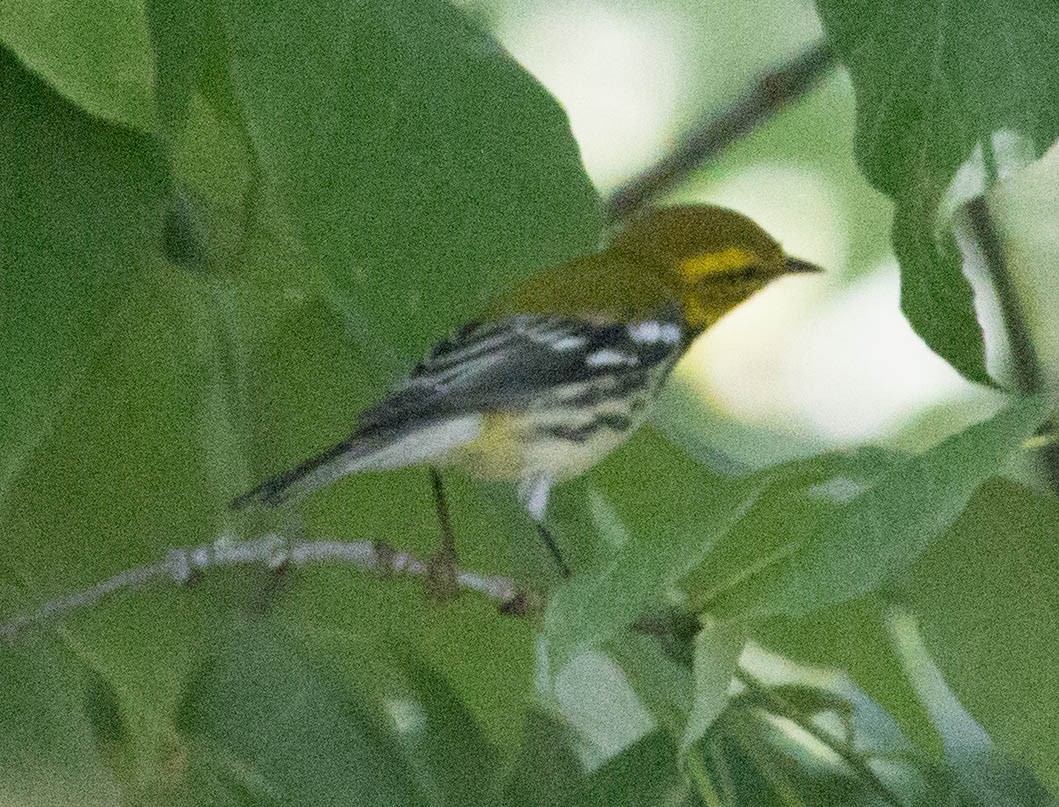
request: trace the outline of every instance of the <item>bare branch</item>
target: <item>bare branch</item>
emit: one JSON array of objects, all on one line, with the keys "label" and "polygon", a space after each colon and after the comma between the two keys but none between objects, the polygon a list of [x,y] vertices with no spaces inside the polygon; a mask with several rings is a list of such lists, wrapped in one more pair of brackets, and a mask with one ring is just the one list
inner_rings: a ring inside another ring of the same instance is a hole
[{"label": "bare branch", "polygon": [[[273,533],[254,540],[240,541],[222,538],[212,544],[170,550],[164,559],[156,563],[128,569],[94,586],[47,601],[35,609],[29,609],[0,624],[0,640],[14,641],[26,630],[46,625],[55,619],[96,605],[108,598],[153,584],[185,585],[211,569],[264,565],[270,568],[297,567],[320,563],[345,563],[364,570],[386,575],[427,578],[428,564],[409,553],[397,551],[385,543],[373,542],[311,541],[288,543],[282,536]],[[457,586],[495,601],[502,612],[520,616],[529,613],[541,597],[519,589],[515,581],[504,576],[458,571]]]},{"label": "bare branch", "polygon": [[618,189],[606,204],[605,210],[608,221],[619,221],[636,213],[654,198],[678,184],[692,171],[813,88],[833,66],[834,58],[829,48],[821,41],[793,59],[761,77],[759,81],[730,106],[718,114],[708,115],[695,124],[679,145],[655,164]]}]

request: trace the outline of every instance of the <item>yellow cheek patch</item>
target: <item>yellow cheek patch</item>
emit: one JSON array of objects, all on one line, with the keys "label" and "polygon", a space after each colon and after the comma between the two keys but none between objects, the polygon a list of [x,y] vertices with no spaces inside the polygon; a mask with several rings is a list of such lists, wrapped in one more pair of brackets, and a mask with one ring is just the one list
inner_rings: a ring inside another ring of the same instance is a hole
[{"label": "yellow cheek patch", "polygon": [[708,275],[718,272],[735,269],[753,264],[758,261],[757,256],[751,252],[740,248],[730,247],[717,252],[706,253],[686,259],[680,263],[680,273],[682,281],[689,286]]}]

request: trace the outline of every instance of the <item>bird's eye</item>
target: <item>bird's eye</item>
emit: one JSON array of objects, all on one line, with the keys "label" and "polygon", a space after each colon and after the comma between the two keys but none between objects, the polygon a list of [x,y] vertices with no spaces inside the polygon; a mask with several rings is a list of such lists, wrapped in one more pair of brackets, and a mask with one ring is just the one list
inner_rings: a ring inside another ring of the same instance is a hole
[{"label": "bird's eye", "polygon": [[739,276],[742,281],[747,282],[751,281],[757,276],[758,272],[757,266],[750,264],[743,268],[740,273]]}]

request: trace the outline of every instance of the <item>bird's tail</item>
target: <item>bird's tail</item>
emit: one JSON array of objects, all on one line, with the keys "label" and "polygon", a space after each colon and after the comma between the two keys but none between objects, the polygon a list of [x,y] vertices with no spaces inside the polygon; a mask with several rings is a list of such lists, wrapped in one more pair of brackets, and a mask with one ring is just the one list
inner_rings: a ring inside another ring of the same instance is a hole
[{"label": "bird's tail", "polygon": [[448,452],[474,439],[480,426],[480,417],[466,415],[418,424],[414,427],[374,429],[368,432],[355,432],[348,438],[294,468],[270,478],[257,487],[235,498],[229,508],[237,511],[256,506],[272,507],[325,486],[348,474],[365,470],[387,470],[418,464],[438,461]]}]

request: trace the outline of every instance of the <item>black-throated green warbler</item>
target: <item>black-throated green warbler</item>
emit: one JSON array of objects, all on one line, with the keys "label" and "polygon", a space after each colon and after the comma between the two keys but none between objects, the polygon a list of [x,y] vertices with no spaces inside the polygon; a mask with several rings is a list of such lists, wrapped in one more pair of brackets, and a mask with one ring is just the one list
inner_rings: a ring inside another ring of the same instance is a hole
[{"label": "black-throated green warbler", "polygon": [[539,274],[501,299],[482,317],[441,342],[387,398],[358,416],[352,433],[338,444],[234,500],[236,510],[252,503],[275,505],[355,472],[393,469],[416,464],[461,468],[477,477],[515,481],[519,497],[566,572],[543,523],[551,486],[585,471],[619,446],[643,421],[671,369],[699,334],[754,292],[785,273],[815,271],[815,266],[786,256],[778,244],[751,220],[730,210],[711,206],[685,206],[655,210],[630,223],[604,250]]}]

